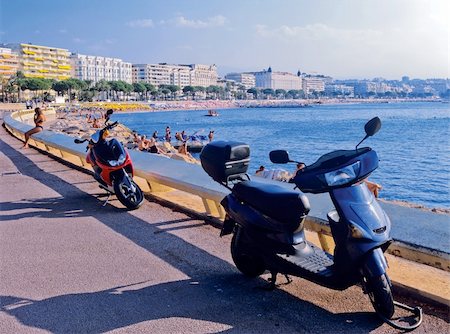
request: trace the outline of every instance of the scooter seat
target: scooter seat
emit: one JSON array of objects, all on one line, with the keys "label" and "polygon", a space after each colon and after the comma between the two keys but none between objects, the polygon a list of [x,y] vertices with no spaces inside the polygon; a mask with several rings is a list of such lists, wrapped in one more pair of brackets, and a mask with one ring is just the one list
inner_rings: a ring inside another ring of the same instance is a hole
[{"label": "scooter seat", "polygon": [[310,212],[310,206],[308,198],[302,192],[286,189],[277,185],[251,181],[243,181],[235,185],[232,190],[233,194],[240,200],[247,203],[254,208],[266,215],[282,223],[295,226]]}]

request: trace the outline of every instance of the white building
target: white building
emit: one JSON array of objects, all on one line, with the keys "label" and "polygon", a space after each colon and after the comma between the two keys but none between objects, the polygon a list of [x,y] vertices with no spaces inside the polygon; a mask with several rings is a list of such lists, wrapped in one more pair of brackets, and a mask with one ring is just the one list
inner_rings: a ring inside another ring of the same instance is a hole
[{"label": "white building", "polygon": [[4,48],[0,47],[0,77],[7,78],[9,78],[16,73],[19,69],[19,59],[17,53],[13,52],[12,49],[8,48]]},{"label": "white building", "polygon": [[213,85],[217,85],[218,76],[217,69],[216,65],[207,65],[194,64],[190,65],[186,65],[192,67],[191,78],[191,86],[200,86],[207,87]]},{"label": "white building", "polygon": [[93,84],[101,80],[112,81],[124,81],[131,84],[132,82],[132,64],[121,60],[122,59],[96,56],[92,56],[72,53],[70,58],[73,66],[73,76],[78,79],[83,80],[92,80]]},{"label": "white building", "polygon": [[158,64],[133,64],[132,67],[133,78],[133,82],[144,82],[149,83],[156,86],[163,85],[176,85],[182,87],[190,85],[191,81],[191,68],[187,66],[177,65],[171,65],[164,63]]},{"label": "white building", "polygon": [[232,80],[243,85],[247,89],[252,88],[256,86],[255,77],[255,75],[251,73],[230,73],[225,76],[225,79],[230,80]]},{"label": "white building", "polygon": [[324,79],[320,77],[308,76],[303,78],[302,84],[302,88],[304,92],[308,95],[314,92],[318,92],[317,93],[325,91],[325,83]]},{"label": "white building", "polygon": [[199,65],[195,64],[191,65],[177,65],[162,63],[158,64],[132,64],[133,82],[145,82],[156,86],[163,85],[175,85],[181,88],[188,86],[200,86],[207,87],[213,85],[217,85],[217,81],[218,77],[217,73],[217,69],[215,65]]},{"label": "white building", "polygon": [[272,72],[272,69],[269,67],[268,71],[254,72],[255,78],[255,84],[257,88],[268,88],[276,90],[277,89],[283,89],[287,91],[292,90],[302,90],[302,79],[299,75],[295,75],[291,73],[285,72]]}]

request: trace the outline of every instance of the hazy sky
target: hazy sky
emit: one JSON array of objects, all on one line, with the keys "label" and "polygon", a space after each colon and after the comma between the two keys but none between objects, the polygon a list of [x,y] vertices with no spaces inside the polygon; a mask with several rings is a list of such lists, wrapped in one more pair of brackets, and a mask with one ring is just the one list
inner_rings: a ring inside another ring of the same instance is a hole
[{"label": "hazy sky", "polygon": [[271,66],[274,71],[303,72],[329,75],[335,78],[364,78],[383,77],[389,79],[400,79],[403,74],[415,78],[449,77],[449,40],[450,0],[275,0],[81,0],[0,0],[0,42],[6,43],[23,42],[63,48],[84,54],[116,57],[133,63],[216,64],[221,75],[231,71],[257,71]]}]

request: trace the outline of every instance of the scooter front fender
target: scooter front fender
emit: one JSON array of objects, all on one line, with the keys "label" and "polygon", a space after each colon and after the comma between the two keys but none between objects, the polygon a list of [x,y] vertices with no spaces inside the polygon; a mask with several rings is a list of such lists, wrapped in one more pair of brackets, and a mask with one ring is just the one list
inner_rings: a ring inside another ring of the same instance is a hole
[{"label": "scooter front fender", "polygon": [[223,223],[223,225],[220,233],[220,237],[233,233],[234,228],[236,224],[233,220],[228,217],[226,217]]},{"label": "scooter front fender", "polygon": [[378,277],[386,273],[388,266],[385,256],[380,248],[376,248],[366,254],[362,261],[361,268],[366,278],[373,278]]}]

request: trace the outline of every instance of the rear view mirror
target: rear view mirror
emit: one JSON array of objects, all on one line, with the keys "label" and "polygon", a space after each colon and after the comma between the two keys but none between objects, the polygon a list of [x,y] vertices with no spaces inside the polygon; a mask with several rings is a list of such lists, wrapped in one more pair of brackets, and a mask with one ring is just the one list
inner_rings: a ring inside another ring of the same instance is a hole
[{"label": "rear view mirror", "polygon": [[283,150],[274,150],[269,153],[269,157],[271,162],[281,164],[285,164],[291,161],[289,157],[289,155],[287,151]]},{"label": "rear view mirror", "polygon": [[358,149],[358,146],[365,140],[369,137],[374,135],[375,134],[380,130],[381,126],[381,119],[380,121],[379,117],[374,117],[366,123],[364,127],[366,134],[366,136],[356,145],[356,149]]},{"label": "rear view mirror", "polygon": [[378,117],[374,117],[365,124],[365,131],[367,136],[372,136],[378,132],[380,130],[381,126],[381,121]]}]

